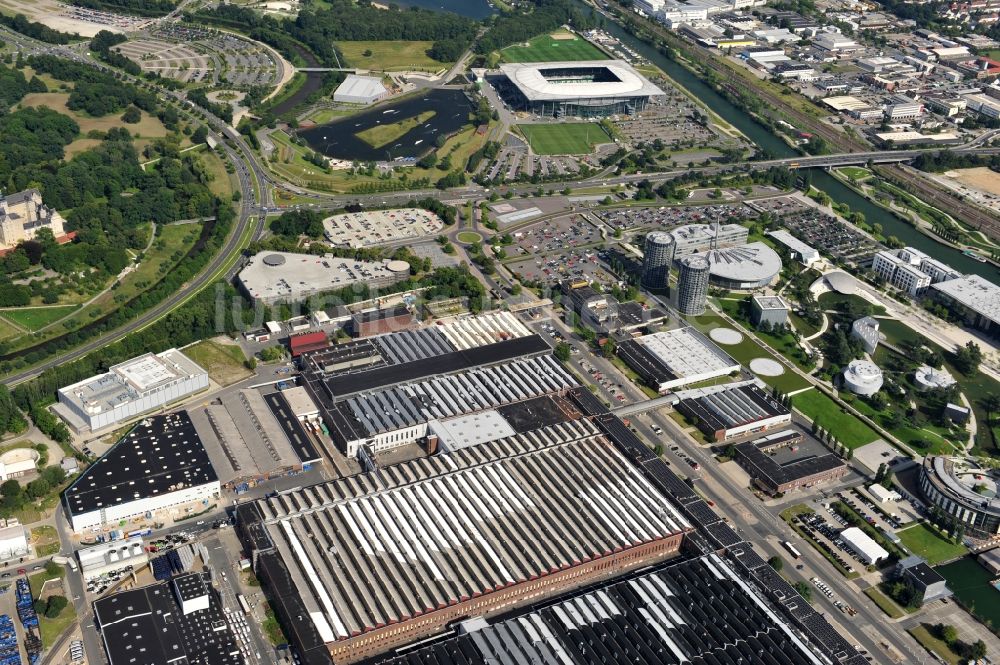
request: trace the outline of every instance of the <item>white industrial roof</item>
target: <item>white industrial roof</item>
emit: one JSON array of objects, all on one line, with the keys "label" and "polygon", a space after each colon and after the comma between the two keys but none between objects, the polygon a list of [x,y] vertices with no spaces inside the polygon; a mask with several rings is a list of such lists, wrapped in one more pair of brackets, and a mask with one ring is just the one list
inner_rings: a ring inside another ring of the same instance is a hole
[{"label": "white industrial roof", "polygon": [[379,78],[349,74],[334,93],[337,97],[376,98],[386,93],[386,89]]},{"label": "white industrial roof", "polygon": [[791,251],[799,254],[801,261],[807,265],[820,257],[817,249],[803,242],[784,229],[779,229],[768,232],[768,235],[785,246]]},{"label": "white industrial roof", "polygon": [[755,242],[741,246],[709,251],[706,255],[711,265],[710,274],[714,277],[729,281],[758,282],[772,278],[780,272],[782,266],[780,258],[775,251],[762,242]]},{"label": "white industrial roof", "polygon": [[708,373],[726,374],[739,369],[739,364],[699,333],[688,327],[656,333],[640,337],[636,341],[663,363],[669,370],[680,378],[702,375]]},{"label": "white industrial roof", "polygon": [[876,562],[888,557],[888,552],[858,527],[850,527],[841,532],[840,537],[856,551],[860,553],[870,561]]},{"label": "white industrial roof", "polygon": [[514,436],[516,432],[502,415],[493,409],[467,415],[431,423],[431,430],[438,435],[440,440],[440,446],[443,451],[452,451]]},{"label": "white industrial roof", "polygon": [[[558,100],[589,97],[656,96],[664,94],[662,90],[649,81],[627,63],[621,60],[596,60],[588,61],[533,63],[510,63],[501,65],[500,69],[519,89],[529,100]],[[594,82],[560,83],[547,80],[542,70],[569,69],[574,68],[584,69],[601,68],[606,69],[619,80],[610,82]]]},{"label": "white industrial roof", "polygon": [[996,323],[1000,323],[1000,287],[978,275],[969,275],[961,278],[947,281],[932,285],[933,288],[949,296],[961,304]]}]

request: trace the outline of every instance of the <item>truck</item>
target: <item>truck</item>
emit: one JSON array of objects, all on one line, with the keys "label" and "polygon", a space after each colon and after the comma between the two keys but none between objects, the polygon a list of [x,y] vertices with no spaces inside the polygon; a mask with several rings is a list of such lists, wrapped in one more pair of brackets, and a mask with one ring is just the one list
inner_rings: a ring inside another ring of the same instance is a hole
[{"label": "truck", "polygon": [[78,566],[75,558],[61,555],[55,555],[50,559],[55,563],[61,565],[68,566],[74,571],[78,571]]}]

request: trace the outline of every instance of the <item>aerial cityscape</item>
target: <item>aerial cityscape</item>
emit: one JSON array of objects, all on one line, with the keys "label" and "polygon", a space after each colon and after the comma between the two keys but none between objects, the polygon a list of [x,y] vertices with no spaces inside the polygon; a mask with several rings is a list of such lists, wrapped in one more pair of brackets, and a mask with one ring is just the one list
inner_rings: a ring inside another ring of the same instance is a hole
[{"label": "aerial cityscape", "polygon": [[0,665],[839,665],[1000,663],[1000,0],[0,0]]}]

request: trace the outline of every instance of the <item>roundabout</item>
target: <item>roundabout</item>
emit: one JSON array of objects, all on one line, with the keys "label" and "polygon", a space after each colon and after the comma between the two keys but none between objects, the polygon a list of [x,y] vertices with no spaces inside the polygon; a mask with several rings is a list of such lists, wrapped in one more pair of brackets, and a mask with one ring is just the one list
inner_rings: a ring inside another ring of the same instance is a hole
[{"label": "roundabout", "polygon": [[479,233],[471,231],[462,231],[456,234],[457,241],[466,245],[480,242],[484,239]]}]

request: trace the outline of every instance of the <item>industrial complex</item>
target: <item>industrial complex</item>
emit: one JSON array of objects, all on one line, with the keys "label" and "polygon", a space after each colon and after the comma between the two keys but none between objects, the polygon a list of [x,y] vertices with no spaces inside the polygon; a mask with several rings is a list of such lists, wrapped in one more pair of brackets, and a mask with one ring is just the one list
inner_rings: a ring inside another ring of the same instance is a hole
[{"label": "industrial complex", "polygon": [[792,421],[790,411],[765,392],[756,380],[745,381],[678,392],[675,396],[679,399],[675,408],[686,417],[697,423],[697,427],[707,436],[716,441],[722,441],[788,424]]},{"label": "industrial complex", "polygon": [[651,387],[662,393],[683,386],[739,372],[741,365],[694,328],[681,328],[652,334],[621,342],[618,347],[618,355]]}]

